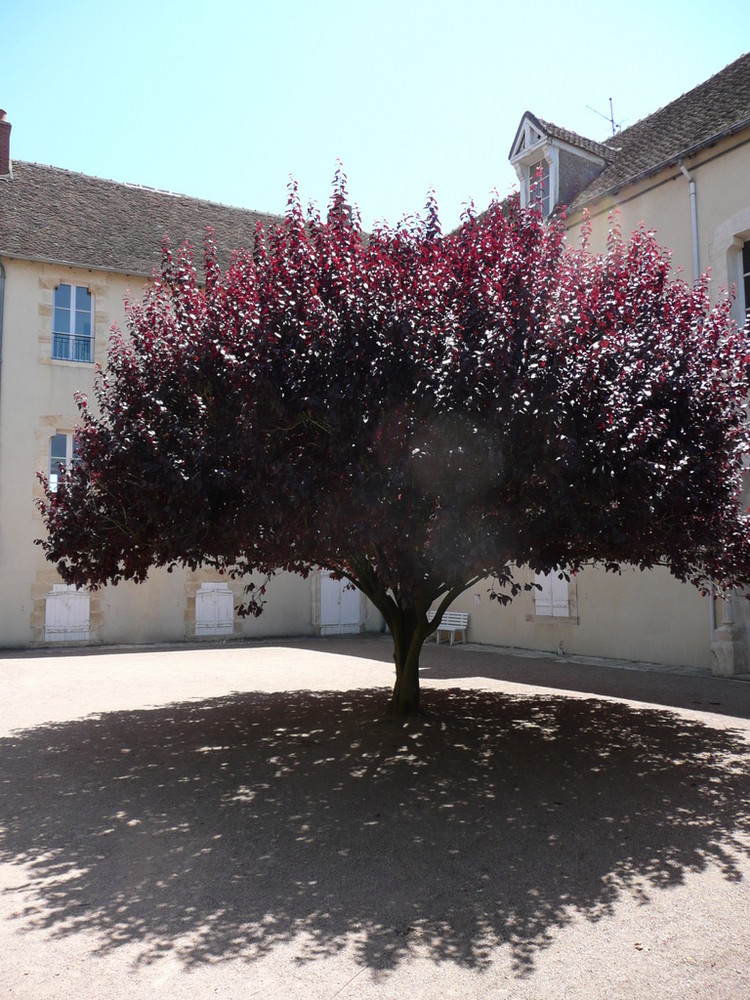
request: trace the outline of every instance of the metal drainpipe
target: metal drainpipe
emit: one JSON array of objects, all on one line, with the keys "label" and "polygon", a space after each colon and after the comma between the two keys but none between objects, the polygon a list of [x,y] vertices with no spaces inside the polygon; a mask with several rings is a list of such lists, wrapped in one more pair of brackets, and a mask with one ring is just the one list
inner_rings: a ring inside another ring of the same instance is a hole
[{"label": "metal drainpipe", "polygon": [[689,182],[689,190],[691,209],[692,237],[693,261],[693,284],[697,281],[700,275],[699,253],[698,242],[698,228],[695,179],[691,177],[682,160],[678,159],[678,165],[682,173]]},{"label": "metal drainpipe", "polygon": [[[693,264],[693,284],[699,280],[700,272],[696,191],[696,185],[695,181],[686,168],[682,159],[678,159],[678,165],[680,170],[689,183],[689,190],[691,214]],[[713,641],[713,636],[716,629],[715,591],[713,584],[710,584],[708,592],[710,640]]]}]

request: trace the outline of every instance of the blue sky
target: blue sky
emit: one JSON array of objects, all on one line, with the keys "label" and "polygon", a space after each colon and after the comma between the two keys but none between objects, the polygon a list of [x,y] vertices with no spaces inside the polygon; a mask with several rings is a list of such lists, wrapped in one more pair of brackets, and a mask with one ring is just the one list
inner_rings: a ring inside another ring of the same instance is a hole
[{"label": "blue sky", "polygon": [[429,187],[435,188],[445,229],[454,226],[467,199],[484,208],[495,188],[503,197],[516,181],[506,158],[520,117],[527,108],[541,117],[598,140],[609,135],[609,122],[587,108],[588,104],[607,118],[612,96],[615,118],[627,126],[699,83],[750,48],[750,3],[744,0],[632,2],[613,5],[591,2],[459,2],[300,0],[132,1],[125,5],[98,0],[5,0],[0,5],[0,103],[12,124],[11,156],[271,212],[283,212],[290,173],[296,177],[303,199],[326,203],[337,159],[342,161],[365,225],[421,210]]}]

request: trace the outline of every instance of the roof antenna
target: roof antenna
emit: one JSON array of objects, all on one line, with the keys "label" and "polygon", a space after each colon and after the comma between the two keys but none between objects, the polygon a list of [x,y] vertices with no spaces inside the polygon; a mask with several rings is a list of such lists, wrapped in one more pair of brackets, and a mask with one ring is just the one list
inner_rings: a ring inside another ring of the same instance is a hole
[{"label": "roof antenna", "polygon": [[609,98],[610,114],[611,115],[607,116],[596,109],[589,105],[586,105],[587,109],[593,112],[606,120],[610,123],[612,137],[615,135],[621,130],[622,122],[615,122],[613,110],[613,102],[611,97]]}]

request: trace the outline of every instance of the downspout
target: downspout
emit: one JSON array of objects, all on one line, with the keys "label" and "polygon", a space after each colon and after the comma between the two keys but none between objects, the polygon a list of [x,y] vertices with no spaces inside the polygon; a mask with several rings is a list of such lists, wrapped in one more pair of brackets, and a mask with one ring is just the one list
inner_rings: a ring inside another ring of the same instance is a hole
[{"label": "downspout", "polygon": [[[7,121],[5,109],[0,108],[0,177],[4,181],[12,176],[10,153],[10,143],[11,123]],[[3,323],[5,280],[5,269],[0,256],[0,389],[2,384],[2,355]]]},{"label": "downspout", "polygon": [[[696,189],[695,179],[690,174],[684,164],[682,157],[678,161],[679,169],[689,184],[689,190],[691,214],[693,267],[693,285],[698,281],[700,274]],[[708,593],[710,641],[712,643],[717,624],[716,619],[715,596],[715,589],[713,583],[710,583]]]},{"label": "downspout", "polygon": [[694,178],[690,175],[684,164],[683,160],[679,158],[678,163],[680,170],[689,183],[689,191],[691,210],[692,238],[693,262],[693,284],[699,279],[700,275],[699,253],[698,242],[698,228],[696,194],[696,186]]}]

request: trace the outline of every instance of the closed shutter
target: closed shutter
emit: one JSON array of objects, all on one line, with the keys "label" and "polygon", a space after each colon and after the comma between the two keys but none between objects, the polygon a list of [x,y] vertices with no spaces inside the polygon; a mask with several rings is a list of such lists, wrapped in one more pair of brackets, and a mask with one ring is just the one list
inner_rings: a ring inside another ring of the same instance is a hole
[{"label": "closed shutter", "polygon": [[232,635],[234,630],[234,604],[233,593],[226,583],[203,583],[196,594],[195,623],[195,635]]},{"label": "closed shutter", "polygon": [[45,598],[45,641],[73,641],[84,642],[90,639],[90,596],[87,591],[80,590],[73,586],[61,585],[53,585],[52,591]]},{"label": "closed shutter", "polygon": [[555,617],[569,617],[569,603],[568,582],[564,578],[560,579],[555,572],[551,576],[552,615]]},{"label": "closed shutter", "polygon": [[534,582],[537,588],[534,592],[535,608],[536,615],[543,616],[552,616],[552,590],[550,576],[549,574],[535,574]]},{"label": "closed shutter", "polygon": [[351,587],[345,580],[341,582],[342,586],[341,595],[341,630],[342,634],[359,633],[360,629],[360,590]]},{"label": "closed shutter", "polygon": [[333,579],[329,572],[323,570],[320,577],[320,607],[321,611],[320,628],[321,635],[357,634],[361,631],[363,621],[361,603],[361,592],[350,585],[346,579],[339,580]]},{"label": "closed shutter", "polygon": [[546,574],[535,574],[534,580],[535,584],[540,585],[542,589],[534,591],[535,614],[539,616],[554,617],[569,617],[570,613],[569,604],[569,592],[568,581],[558,576],[558,571]]}]

